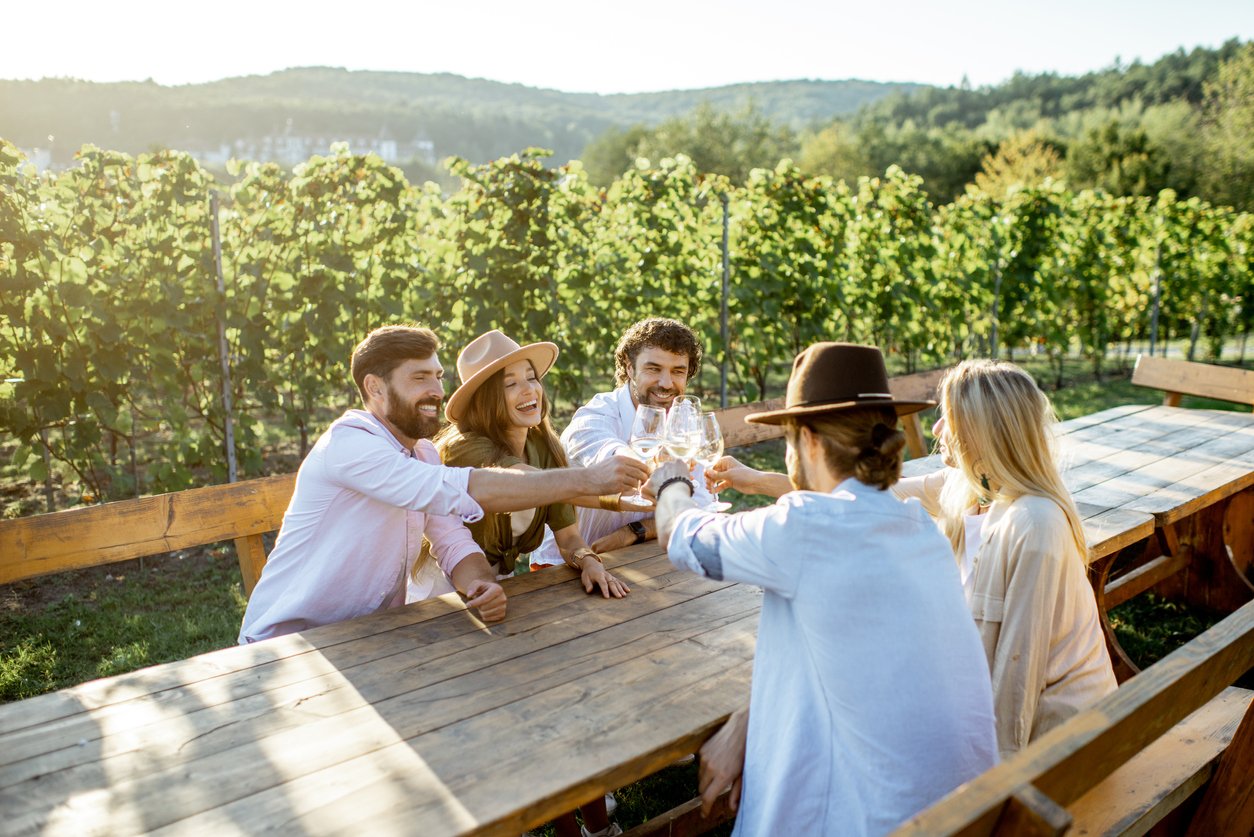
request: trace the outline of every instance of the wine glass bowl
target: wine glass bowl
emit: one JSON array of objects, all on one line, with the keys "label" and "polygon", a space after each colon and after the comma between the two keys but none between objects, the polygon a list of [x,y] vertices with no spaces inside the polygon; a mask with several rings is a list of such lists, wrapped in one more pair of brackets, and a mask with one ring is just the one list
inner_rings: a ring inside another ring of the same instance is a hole
[{"label": "wine glass bowl", "polygon": [[[656,456],[665,441],[666,411],[661,408],[640,403],[637,407],[633,420],[628,443],[633,452],[646,464]],[[639,483],[634,493],[621,496],[620,504],[651,508],[654,503],[641,493]]]},{"label": "wine glass bowl", "polygon": [[665,434],[665,446],[670,455],[691,465],[697,451],[703,442],[700,411],[689,401],[682,401],[677,400],[667,414]]},{"label": "wine glass bowl", "polygon": [[[722,456],[724,451],[724,441],[718,417],[714,412],[700,414],[701,443],[695,453],[695,459],[707,471],[714,466]],[[709,511],[724,511],[730,508],[731,504],[719,500],[717,492],[714,492],[712,501],[704,508]]]}]

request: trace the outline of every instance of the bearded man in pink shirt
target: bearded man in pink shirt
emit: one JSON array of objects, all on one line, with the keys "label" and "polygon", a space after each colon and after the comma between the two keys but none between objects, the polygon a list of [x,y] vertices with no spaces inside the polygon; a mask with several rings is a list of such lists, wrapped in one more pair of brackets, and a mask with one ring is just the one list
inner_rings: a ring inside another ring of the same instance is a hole
[{"label": "bearded man in pink shirt", "polygon": [[649,475],[641,462],[622,455],[592,467],[523,472],[504,469],[449,468],[442,465],[429,439],[440,427],[439,408],[444,398],[443,369],[437,355],[439,341],[430,329],[407,326],[385,326],[370,333],[354,350],[350,368],[364,407],[346,411],[316,442],[298,472],[295,489],[275,545],[249,601],[238,640],[244,644],[364,615],[405,603],[407,583],[426,535],[439,568],[486,621],[500,621],[506,613],[506,596],[484,556],[464,525],[488,513],[534,508],[539,497],[552,502],[630,490]]}]

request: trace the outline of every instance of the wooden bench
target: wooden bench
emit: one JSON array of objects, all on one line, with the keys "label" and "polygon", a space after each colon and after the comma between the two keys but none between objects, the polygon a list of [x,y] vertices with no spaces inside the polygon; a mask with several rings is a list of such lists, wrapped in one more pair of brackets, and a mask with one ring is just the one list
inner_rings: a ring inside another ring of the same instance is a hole
[{"label": "wooden bench", "polygon": [[[92,567],[231,540],[237,551],[245,595],[250,595],[267,558],[262,536],[278,530],[294,489],[295,474],[287,474],[21,518],[0,521],[0,585],[62,571]],[[779,400],[734,407],[719,411],[728,449],[783,435],[780,427],[744,424],[742,415],[783,403]],[[891,379],[893,393],[904,398],[930,398],[944,369]],[[912,456],[925,455],[921,426],[916,415],[905,419]]]},{"label": "wooden bench", "polygon": [[[966,784],[897,829],[893,837],[919,837],[935,835],[1139,835],[1147,832],[1196,835],[1245,835],[1254,830],[1254,692],[1229,685],[1254,667],[1254,603],[1249,604],[1119,687],[1115,692],[1060,725],[1019,753]],[[702,818],[696,799],[626,832],[627,837],[666,837],[700,834],[732,818],[723,795],[709,818]]]},{"label": "wooden bench", "polygon": [[1198,835],[1248,835],[1254,827],[1254,721],[1250,690],[1228,686],[1254,668],[1254,601],[1127,682],[1110,695],[1043,736],[1021,752],[957,790],[898,829],[895,837],[926,835],[1057,834],[1142,834],[1158,825],[1163,833]]},{"label": "wooden bench", "polygon": [[9,520],[0,520],[0,585],[66,570],[86,568],[230,540],[235,543],[246,597],[250,594],[267,559],[262,536],[278,529],[296,483],[294,473],[184,491]]},{"label": "wooden bench", "polygon": [[[784,433],[783,427],[778,425],[746,424],[744,417],[751,413],[784,408],[784,398],[778,398],[716,410],[724,437],[724,445],[727,450],[783,437]],[[890,390],[895,398],[906,400],[935,400],[938,385],[948,368],[939,368],[924,372],[890,378],[889,383]],[[907,446],[911,458],[916,459],[928,455],[919,413],[901,418],[902,427],[907,439]]]},{"label": "wooden bench", "polygon": [[1137,386],[1161,390],[1165,393],[1163,402],[1164,406],[1179,406],[1183,394],[1254,406],[1254,371],[1208,364],[1138,355],[1131,382]]}]

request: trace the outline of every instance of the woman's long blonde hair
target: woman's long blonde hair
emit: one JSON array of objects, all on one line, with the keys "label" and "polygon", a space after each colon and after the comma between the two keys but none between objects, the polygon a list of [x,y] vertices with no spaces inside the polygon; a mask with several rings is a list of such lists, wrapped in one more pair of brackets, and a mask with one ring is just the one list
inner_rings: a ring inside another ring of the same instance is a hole
[{"label": "woman's long blonde hair", "polygon": [[963,548],[965,512],[973,505],[997,500],[1010,501],[1028,494],[1050,499],[1064,512],[1077,552],[1087,564],[1088,552],[1079,512],[1071,495],[1063,483],[1054,448],[1054,429],[1057,419],[1049,400],[1028,373],[1012,363],[986,360],[972,360],[960,363],[946,374],[940,384],[941,407],[948,430],[950,452],[965,480],[949,480],[940,500],[944,511],[942,527],[959,555]]}]

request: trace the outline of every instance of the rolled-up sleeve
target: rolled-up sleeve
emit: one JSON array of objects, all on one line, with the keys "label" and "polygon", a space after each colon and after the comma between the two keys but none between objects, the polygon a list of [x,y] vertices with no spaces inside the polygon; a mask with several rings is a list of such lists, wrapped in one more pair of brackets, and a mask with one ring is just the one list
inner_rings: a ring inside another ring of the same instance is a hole
[{"label": "rolled-up sleeve", "polygon": [[668,545],[668,557],[674,566],[715,580],[749,583],[791,598],[798,584],[796,574],[788,572],[782,562],[777,561],[774,549],[782,546],[778,538],[786,512],[785,506],[777,505],[732,515],[722,515],[691,508],[677,516]]},{"label": "rolled-up sleeve", "polygon": [[[335,427],[336,444],[329,446],[326,464],[328,478],[337,484],[393,506],[424,512],[436,516],[453,515],[470,524],[483,518],[483,510],[467,490],[471,468],[451,468],[439,464],[433,448],[427,440],[420,441],[412,458],[367,431],[349,426]],[[434,462],[424,460],[434,457]]]},{"label": "rolled-up sleeve", "polygon": [[[451,578],[452,571],[460,562],[471,555],[484,553],[482,549],[475,541],[469,530],[457,516],[428,514],[425,531],[426,536],[431,543],[432,552],[441,570]],[[415,457],[428,464],[439,464],[439,456],[433,445],[422,439],[414,450]]]}]

